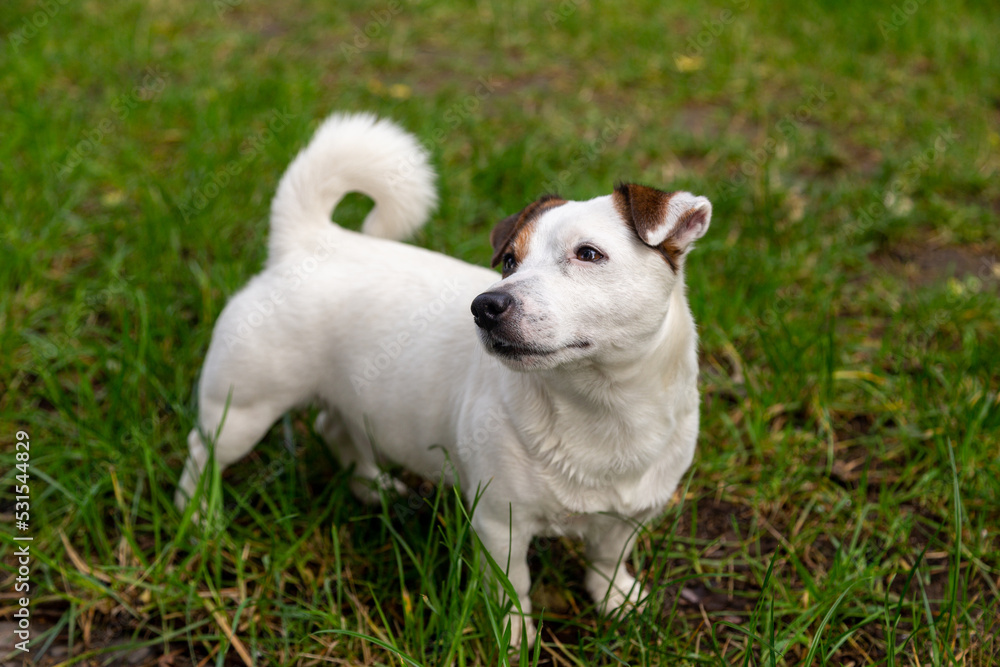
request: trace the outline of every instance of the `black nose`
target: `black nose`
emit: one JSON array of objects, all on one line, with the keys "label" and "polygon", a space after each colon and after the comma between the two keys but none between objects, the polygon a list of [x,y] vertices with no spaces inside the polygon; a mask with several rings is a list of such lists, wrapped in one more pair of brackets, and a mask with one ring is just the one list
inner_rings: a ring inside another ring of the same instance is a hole
[{"label": "black nose", "polygon": [[487,331],[493,330],[499,323],[514,301],[513,297],[503,292],[487,292],[476,297],[472,303],[471,308],[477,326]]}]

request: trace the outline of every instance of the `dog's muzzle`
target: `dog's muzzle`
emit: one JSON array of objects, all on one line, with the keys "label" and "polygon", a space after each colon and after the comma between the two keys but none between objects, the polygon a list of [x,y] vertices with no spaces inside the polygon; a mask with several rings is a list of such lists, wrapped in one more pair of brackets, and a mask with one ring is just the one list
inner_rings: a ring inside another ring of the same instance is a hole
[{"label": "dog's muzzle", "polygon": [[515,304],[515,298],[504,292],[486,292],[476,297],[472,303],[471,308],[476,325],[485,331],[491,332],[505,321],[513,310],[512,306]]}]

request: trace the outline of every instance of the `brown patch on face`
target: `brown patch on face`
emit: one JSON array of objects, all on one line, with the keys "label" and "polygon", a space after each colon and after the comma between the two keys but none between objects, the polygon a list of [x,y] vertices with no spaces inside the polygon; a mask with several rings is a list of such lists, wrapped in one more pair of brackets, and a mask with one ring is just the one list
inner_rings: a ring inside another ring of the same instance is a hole
[{"label": "brown patch on face", "polygon": [[[667,193],[648,186],[628,183],[619,183],[615,187],[612,197],[616,210],[626,223],[632,227],[642,241],[659,252],[671,268],[676,274],[683,252],[669,237],[659,244],[651,244],[648,240],[652,232],[664,222],[673,193]],[[682,224],[695,211],[689,211],[681,221]]]},{"label": "brown patch on face", "polygon": [[527,245],[527,238],[530,234],[534,223],[545,211],[567,202],[556,195],[549,194],[543,196],[536,201],[531,203],[518,213],[507,217],[497,223],[491,233],[490,239],[494,252],[491,262],[491,267],[497,266],[505,254],[512,251],[518,264],[523,258],[523,254]]}]

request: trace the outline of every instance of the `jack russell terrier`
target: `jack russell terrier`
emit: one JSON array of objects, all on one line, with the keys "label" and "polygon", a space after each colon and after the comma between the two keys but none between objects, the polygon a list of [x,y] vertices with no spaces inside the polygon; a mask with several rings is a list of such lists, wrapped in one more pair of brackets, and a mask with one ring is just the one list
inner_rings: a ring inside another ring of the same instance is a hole
[{"label": "jack russell terrier", "polygon": [[[616,186],[612,194],[578,202],[548,195],[499,222],[492,232],[493,266],[501,265],[503,274],[399,241],[420,228],[436,204],[435,176],[418,141],[395,125],[367,114],[336,114],[327,119],[283,175],[272,205],[268,260],[265,269],[229,301],[217,321],[199,382],[199,421],[188,437],[190,452],[176,495],[181,509],[193,498],[210,455],[221,470],[246,455],[286,410],[315,401],[322,407],[315,426],[345,466],[354,466],[353,492],[365,502],[378,502],[380,489],[407,490],[378,466],[391,460],[430,480],[458,481],[468,500],[480,495],[472,520],[482,544],[505,570],[518,599],[509,617],[512,647],[534,638],[526,556],[532,536],[570,535],[585,539],[588,567],[584,581],[600,612],[608,614],[643,603],[644,591],[624,566],[639,527],[663,511],[692,460],[699,426],[697,338],[685,291],[684,267],[691,244],[708,230],[712,208],[707,198],[627,183]],[[346,193],[362,191],[376,202],[358,234],[331,223],[330,213]]]}]

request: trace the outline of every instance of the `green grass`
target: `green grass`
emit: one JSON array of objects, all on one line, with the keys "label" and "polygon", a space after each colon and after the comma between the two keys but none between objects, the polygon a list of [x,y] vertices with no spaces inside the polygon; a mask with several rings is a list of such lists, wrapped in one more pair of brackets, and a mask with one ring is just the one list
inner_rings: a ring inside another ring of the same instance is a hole
[{"label": "green grass", "polygon": [[[715,2],[562,3],[290,2],[31,3],[14,0],[0,15],[0,230],[0,492],[3,622],[15,612],[15,432],[30,433],[32,654],[36,664],[120,664],[127,649],[139,664],[244,665],[243,654],[263,665],[365,664],[492,665],[505,660],[498,609],[474,564],[479,549],[455,491],[424,486],[412,506],[393,498],[377,511],[358,504],[301,410],[277,425],[257,450],[212,485],[225,528],[201,534],[170,502],[193,421],[193,389],[216,315],[265,260],[268,204],[282,171],[322,118],[332,110],[372,110],[399,121],[426,142],[440,175],[442,204],[416,243],[485,265],[491,224],[550,188],[577,200],[609,193],[616,178],[707,195],[715,204],[713,226],[689,260],[688,288],[701,336],[703,412],[698,456],[676,504],[641,534],[631,561],[654,594],[647,609],[618,620],[597,619],[582,587],[583,551],[574,541],[537,541],[531,557],[541,645],[525,649],[521,665],[991,665],[1000,659],[1000,396],[1000,49],[1000,16],[982,3]],[[369,203],[355,195],[334,216],[356,226]],[[212,187],[228,167],[238,175]]]}]

